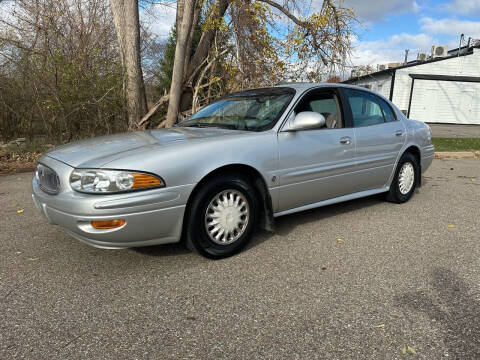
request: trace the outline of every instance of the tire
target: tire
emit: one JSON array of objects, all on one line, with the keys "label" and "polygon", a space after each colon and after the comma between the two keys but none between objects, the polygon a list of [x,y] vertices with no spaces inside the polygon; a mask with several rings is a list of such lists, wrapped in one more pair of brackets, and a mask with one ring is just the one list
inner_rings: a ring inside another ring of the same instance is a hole
[{"label": "tire", "polygon": [[[212,259],[219,259],[231,256],[243,249],[251,238],[257,224],[259,203],[255,190],[248,180],[241,176],[235,175],[220,175],[202,185],[195,195],[187,211],[184,231],[186,247],[198,253],[203,256]],[[230,231],[229,235],[225,237],[226,231],[221,235],[223,228]],[[215,228],[221,228],[217,232]],[[218,212],[213,211],[218,208]]]},{"label": "tire", "polygon": [[[402,155],[399,161],[388,193],[386,199],[391,202],[396,203],[403,203],[408,201],[412,196],[415,191],[416,187],[419,182],[420,170],[417,158],[411,153],[407,152]],[[412,180],[409,175],[414,175]]]}]

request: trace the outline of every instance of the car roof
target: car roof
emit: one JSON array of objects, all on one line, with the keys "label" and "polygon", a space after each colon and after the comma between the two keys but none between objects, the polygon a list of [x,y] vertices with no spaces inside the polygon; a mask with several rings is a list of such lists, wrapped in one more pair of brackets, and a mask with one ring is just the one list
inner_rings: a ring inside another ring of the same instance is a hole
[{"label": "car roof", "polygon": [[364,90],[368,90],[366,88],[354,85],[338,83],[322,83],[300,82],[284,82],[286,83],[282,83],[275,86],[273,87],[289,87],[299,91],[303,91],[307,90],[311,88],[324,87],[328,88],[329,87],[334,87],[355,88]]},{"label": "car roof", "polygon": [[273,88],[280,87],[287,88],[291,88],[297,91],[298,93],[302,93],[310,89],[317,88],[337,88],[339,87],[344,88],[348,88],[360,90],[371,93],[377,96],[379,96],[386,100],[391,101],[384,96],[370,89],[361,86],[339,83],[321,83],[299,82],[285,82],[280,84],[273,87]]},{"label": "car roof", "polygon": [[293,90],[297,93],[297,96],[299,96],[307,91],[311,89],[320,88],[348,88],[360,90],[371,93],[384,99],[390,102],[390,100],[378,93],[370,89],[363,87],[354,85],[339,83],[327,83],[299,82],[284,82],[277,85],[270,87],[261,88],[257,88],[246,90],[239,92],[226,95],[225,97],[219,98],[220,99],[235,97],[248,96],[266,94],[266,95],[270,94],[276,90],[280,93],[281,92],[287,92]]}]

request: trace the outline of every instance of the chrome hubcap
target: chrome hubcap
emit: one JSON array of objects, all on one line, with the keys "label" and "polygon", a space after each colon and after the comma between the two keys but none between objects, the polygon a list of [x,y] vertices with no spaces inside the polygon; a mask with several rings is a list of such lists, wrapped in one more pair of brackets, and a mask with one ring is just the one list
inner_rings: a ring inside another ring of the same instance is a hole
[{"label": "chrome hubcap", "polygon": [[404,195],[408,194],[411,190],[413,186],[415,177],[415,174],[413,165],[409,162],[406,162],[401,168],[399,174],[399,188],[400,192]]},{"label": "chrome hubcap", "polygon": [[233,243],[244,233],[248,223],[249,217],[249,206],[247,201],[243,194],[236,190],[225,190],[216,195],[211,201],[207,208],[205,216],[205,226],[207,233],[212,241],[221,245],[227,245]]}]

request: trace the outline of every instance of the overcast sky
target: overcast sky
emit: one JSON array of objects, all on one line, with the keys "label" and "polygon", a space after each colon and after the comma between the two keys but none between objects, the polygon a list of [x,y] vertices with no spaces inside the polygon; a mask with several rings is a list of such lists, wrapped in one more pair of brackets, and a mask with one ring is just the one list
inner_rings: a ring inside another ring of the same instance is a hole
[{"label": "overcast sky", "polygon": [[[474,38],[480,39],[480,0],[350,0],[344,0],[344,5],[352,8],[362,22],[357,31],[359,38],[354,40],[355,47],[352,60],[353,65],[375,64],[396,61],[403,61],[405,48],[410,50],[409,60],[413,60],[418,52],[430,52],[432,44],[446,44],[450,48],[457,47],[461,33]],[[157,7],[154,17],[143,15],[154,32],[161,36],[168,36],[169,31],[175,19],[175,8]],[[312,9],[316,3],[321,4],[321,0],[312,0]]]}]

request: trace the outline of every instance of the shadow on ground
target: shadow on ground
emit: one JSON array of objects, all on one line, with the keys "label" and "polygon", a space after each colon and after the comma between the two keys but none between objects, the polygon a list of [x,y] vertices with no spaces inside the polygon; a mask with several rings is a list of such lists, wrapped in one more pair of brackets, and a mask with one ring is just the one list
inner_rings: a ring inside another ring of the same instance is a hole
[{"label": "shadow on ground", "polygon": [[426,315],[437,324],[441,326],[441,331],[444,337],[443,341],[448,350],[450,357],[456,359],[480,359],[480,301],[461,278],[452,271],[444,268],[437,268],[432,273],[432,278],[431,282],[432,290],[426,292],[422,291],[407,293],[401,296],[396,299],[398,306],[408,310],[422,313]]},{"label": "shadow on ground", "polygon": [[[293,232],[299,227],[317,221],[326,219],[377,205],[385,201],[382,195],[376,195],[368,197],[331,205],[301,212],[283,216],[275,219],[275,231],[269,232],[262,230],[258,230],[247,246],[246,250],[253,248],[268,240],[276,235],[287,236]],[[186,249],[182,242],[178,243],[137,248],[133,248],[130,250],[149,256],[174,256],[183,255],[191,252]]]},{"label": "shadow on ground", "polygon": [[[365,209],[385,202],[385,194],[380,194],[330,205],[287,215],[279,217],[275,219],[275,231],[269,232],[259,229],[258,228],[253,238],[249,243],[244,251],[255,247],[272,238],[273,236],[278,235],[285,237],[289,235],[299,227],[318,221],[336,217],[347,213]],[[143,255],[158,257],[163,256],[177,256],[187,254],[191,252],[185,248],[183,241],[179,243],[160,245],[136,248],[129,249]],[[423,176],[422,181],[423,188],[427,185],[431,186],[429,178]],[[417,188],[416,194],[421,193],[421,188]]]},{"label": "shadow on ground", "polygon": [[175,244],[170,244],[150,246],[145,247],[131,248],[130,250],[134,251],[140,254],[156,257],[172,256],[176,256],[185,255],[191,252],[185,247],[183,243],[173,243]]},{"label": "shadow on ground", "polygon": [[298,228],[311,223],[332,218],[348,213],[366,209],[370,207],[383,203],[385,201],[383,195],[375,195],[373,196],[367,197],[308,210],[279,217],[275,219],[275,229],[273,232],[269,232],[262,230],[258,231],[256,235],[247,246],[247,249],[252,248],[277,235],[284,237],[286,237],[294,232]]}]

